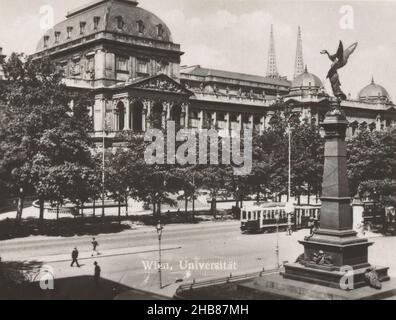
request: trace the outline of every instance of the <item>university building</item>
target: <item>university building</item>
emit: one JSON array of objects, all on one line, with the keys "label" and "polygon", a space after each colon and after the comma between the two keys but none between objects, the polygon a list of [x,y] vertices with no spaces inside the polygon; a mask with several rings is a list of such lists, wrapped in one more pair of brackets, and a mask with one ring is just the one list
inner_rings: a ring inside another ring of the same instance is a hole
[{"label": "university building", "polygon": [[[39,40],[34,58],[39,58],[49,55],[64,73],[66,83],[69,87],[92,92],[96,99],[91,111],[95,138],[100,139],[104,131],[116,141],[120,131],[144,132],[149,127],[159,128],[164,127],[167,120],[175,120],[178,127],[197,128],[218,128],[221,135],[230,135],[249,127],[257,132],[264,131],[281,100],[303,115],[318,123],[323,119],[328,107],[326,102],[329,98],[321,80],[304,65],[301,31],[298,29],[294,79],[290,80],[278,74],[273,28],[270,32],[270,47],[268,57],[268,69],[266,75],[262,76],[211,69],[200,66],[180,66],[183,53],[179,44],[173,42],[171,31],[161,19],[152,13],[143,9],[134,0],[99,0],[69,12],[64,20],[48,31]],[[383,130],[396,124],[396,110],[387,91],[373,80],[361,90],[357,98],[349,97],[342,105],[350,123],[347,136],[355,135],[361,126],[367,126],[372,130]]]}]

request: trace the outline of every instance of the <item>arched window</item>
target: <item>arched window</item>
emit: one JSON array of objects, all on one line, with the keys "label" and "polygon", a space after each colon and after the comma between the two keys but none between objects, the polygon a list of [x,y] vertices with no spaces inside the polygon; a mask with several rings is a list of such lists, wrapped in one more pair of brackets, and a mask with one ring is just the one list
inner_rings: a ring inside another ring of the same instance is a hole
[{"label": "arched window", "polygon": [[137,29],[139,34],[143,34],[144,32],[144,28],[145,30],[144,24],[142,20],[138,20],[140,21],[137,21]]},{"label": "arched window", "polygon": [[117,24],[117,28],[121,30],[124,28],[124,22],[122,16],[117,16],[116,18]]},{"label": "arched window", "polygon": [[162,123],[163,107],[161,103],[155,103],[152,112],[151,119],[152,127],[156,129],[161,129],[162,127]]},{"label": "arched window", "polygon": [[176,131],[180,129],[181,123],[181,113],[182,111],[180,105],[174,105],[171,110],[170,115],[171,120],[175,122]]},{"label": "arched window", "polygon": [[143,105],[139,100],[132,105],[132,117],[133,121],[132,126],[134,132],[142,132],[143,130]]},{"label": "arched window", "polygon": [[164,32],[164,28],[163,28],[162,24],[159,24],[155,27],[157,27],[157,34],[158,38],[162,39],[163,37]]},{"label": "arched window", "polygon": [[116,119],[117,121],[116,126],[116,130],[119,131],[120,131],[124,130],[125,126],[125,107],[123,103],[124,102],[119,102],[116,107],[116,114],[117,118]]}]

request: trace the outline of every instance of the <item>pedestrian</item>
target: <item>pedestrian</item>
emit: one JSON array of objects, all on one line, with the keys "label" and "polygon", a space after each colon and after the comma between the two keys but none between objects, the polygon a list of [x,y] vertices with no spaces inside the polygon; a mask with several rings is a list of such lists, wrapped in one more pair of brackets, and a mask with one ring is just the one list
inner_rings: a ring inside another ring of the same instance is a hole
[{"label": "pedestrian", "polygon": [[94,236],[91,243],[92,245],[92,252],[91,257],[95,256],[94,255],[95,252],[97,256],[101,254],[100,253],[97,249],[97,248],[99,245],[98,241],[97,241]]},{"label": "pedestrian", "polygon": [[313,235],[314,227],[315,227],[314,218],[312,217],[310,217],[308,224],[310,230],[310,234],[311,236]]},{"label": "pedestrian", "polygon": [[100,279],[101,269],[97,262],[95,260],[94,264],[95,268],[94,266],[94,280],[95,284],[98,284]]},{"label": "pedestrian", "polygon": [[79,252],[77,248],[73,248],[75,249],[73,250],[71,255],[72,259],[71,267],[75,266],[74,265],[74,263],[76,263],[78,268],[79,266],[80,268],[80,266],[77,259],[78,259]]}]

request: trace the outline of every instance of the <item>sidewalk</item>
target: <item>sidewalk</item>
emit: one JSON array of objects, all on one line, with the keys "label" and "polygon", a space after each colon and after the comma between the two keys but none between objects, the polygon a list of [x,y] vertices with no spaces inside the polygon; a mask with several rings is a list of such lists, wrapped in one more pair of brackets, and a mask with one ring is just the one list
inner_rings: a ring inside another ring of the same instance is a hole
[{"label": "sidewalk", "polygon": [[[89,260],[97,260],[111,257],[128,255],[149,253],[154,252],[158,252],[158,246],[141,246],[143,247],[126,248],[106,250],[104,254],[97,255],[91,256],[91,252],[84,252],[80,253],[78,260],[80,261]],[[51,255],[36,257],[28,257],[23,260],[31,260],[38,261],[46,263],[71,262],[71,254],[62,254],[60,255]],[[166,245],[162,247],[161,251],[177,250],[183,248],[179,246]],[[7,256],[3,259],[6,260]]]}]

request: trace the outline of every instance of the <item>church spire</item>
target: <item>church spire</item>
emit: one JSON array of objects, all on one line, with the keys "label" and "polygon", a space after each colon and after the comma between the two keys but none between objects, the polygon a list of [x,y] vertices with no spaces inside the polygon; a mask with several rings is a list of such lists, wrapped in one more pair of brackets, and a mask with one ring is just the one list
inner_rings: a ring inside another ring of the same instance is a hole
[{"label": "church spire", "polygon": [[295,65],[294,78],[303,73],[304,73],[304,65],[303,54],[302,39],[301,28],[300,26],[298,27],[297,44],[296,54]]},{"label": "church spire", "polygon": [[273,25],[271,25],[270,42],[268,58],[267,75],[269,77],[277,77],[279,76],[277,68],[276,58],[275,47],[274,36],[273,29]]}]

